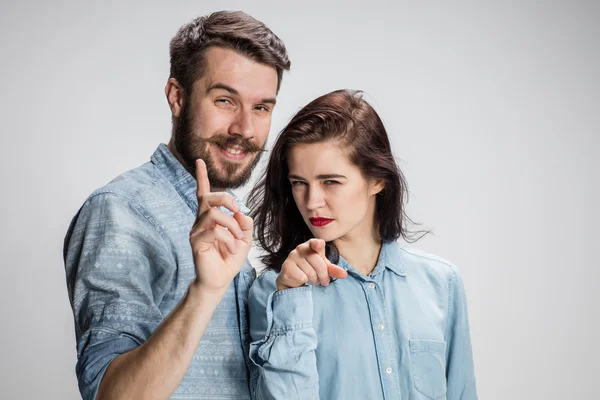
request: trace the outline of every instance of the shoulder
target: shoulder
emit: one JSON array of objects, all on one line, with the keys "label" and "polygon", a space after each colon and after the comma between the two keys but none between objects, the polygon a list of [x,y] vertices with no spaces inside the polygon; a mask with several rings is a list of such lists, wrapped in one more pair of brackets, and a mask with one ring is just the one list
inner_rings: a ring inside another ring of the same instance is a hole
[{"label": "shoulder", "polygon": [[407,247],[395,242],[388,245],[390,258],[403,269],[408,276],[415,277],[429,281],[435,281],[448,284],[453,280],[459,277],[459,269],[455,264],[439,256],[425,252],[419,249]]},{"label": "shoulder", "polygon": [[172,205],[180,206],[180,198],[175,190],[151,161],[120,175],[107,184],[94,191],[84,202],[75,219],[81,219],[87,216],[95,216],[101,219],[114,217],[119,219],[123,224],[127,223],[128,219],[132,221],[136,220],[158,228],[159,214],[164,214],[173,210]]},{"label": "shoulder", "polygon": [[161,189],[165,190],[161,180],[161,176],[159,172],[151,162],[146,163],[126,172],[118,176],[107,184],[94,191],[88,198],[88,202],[96,197],[119,198],[131,203],[140,202],[142,198],[148,194],[152,194],[159,197]]},{"label": "shoulder", "polygon": [[157,182],[159,178],[157,172],[152,164],[149,162],[139,167],[124,173],[89,195],[72,220],[65,238],[65,248],[72,240],[76,242],[90,235],[94,237],[109,234],[117,229],[126,235],[130,235],[134,232],[144,231],[151,235],[159,232],[152,218],[147,206],[149,202],[144,197],[144,193],[156,197],[162,194],[156,192],[156,187],[160,186]]},{"label": "shoulder", "polygon": [[422,293],[428,293],[436,299],[441,307],[448,308],[453,304],[464,303],[464,285],[458,267],[453,263],[441,257],[417,249],[405,247],[397,243],[394,250],[398,261],[406,273],[408,284],[414,287],[417,292]]}]

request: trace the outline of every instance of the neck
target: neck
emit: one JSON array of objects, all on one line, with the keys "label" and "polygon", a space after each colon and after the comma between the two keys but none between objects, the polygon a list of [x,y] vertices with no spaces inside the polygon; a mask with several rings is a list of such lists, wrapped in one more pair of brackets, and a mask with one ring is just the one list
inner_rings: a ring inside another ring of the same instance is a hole
[{"label": "neck", "polygon": [[338,250],[340,255],[361,273],[367,277],[373,270],[377,263],[382,245],[382,241],[374,234],[369,236],[365,241],[365,236],[364,236],[358,240],[353,240],[350,238],[341,238],[333,242]]},{"label": "neck", "polygon": [[178,152],[175,143],[174,135],[167,145],[168,149],[179,162],[188,172],[194,176],[195,170],[195,168],[191,168],[191,166],[187,165],[182,155]]}]

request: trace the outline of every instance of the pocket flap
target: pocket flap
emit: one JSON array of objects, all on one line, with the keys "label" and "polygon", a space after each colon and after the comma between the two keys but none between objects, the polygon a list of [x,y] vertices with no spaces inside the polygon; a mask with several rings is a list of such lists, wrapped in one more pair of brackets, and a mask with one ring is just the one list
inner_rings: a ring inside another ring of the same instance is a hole
[{"label": "pocket flap", "polygon": [[446,344],[444,341],[430,340],[425,340],[410,340],[409,343],[411,351],[416,352],[444,353],[445,353],[446,349]]}]

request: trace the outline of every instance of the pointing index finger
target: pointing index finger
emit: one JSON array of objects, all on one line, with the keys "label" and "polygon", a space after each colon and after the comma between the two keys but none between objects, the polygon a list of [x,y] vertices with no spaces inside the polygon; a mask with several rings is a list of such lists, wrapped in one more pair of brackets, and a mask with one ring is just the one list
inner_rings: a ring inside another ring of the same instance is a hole
[{"label": "pointing index finger", "polygon": [[312,250],[321,256],[321,257],[325,258],[325,241],[321,239],[315,238],[309,240],[309,244]]},{"label": "pointing index finger", "polygon": [[197,197],[199,198],[205,194],[210,193],[210,184],[208,178],[207,170],[205,162],[200,159],[196,159],[196,169],[197,191]]}]

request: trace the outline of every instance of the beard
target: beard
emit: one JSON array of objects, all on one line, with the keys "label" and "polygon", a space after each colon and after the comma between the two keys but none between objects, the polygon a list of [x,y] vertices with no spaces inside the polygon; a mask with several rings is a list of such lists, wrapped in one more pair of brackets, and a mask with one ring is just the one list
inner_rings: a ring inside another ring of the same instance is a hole
[{"label": "beard", "polygon": [[[208,177],[211,187],[233,189],[244,185],[250,178],[253,170],[261,158],[264,148],[251,141],[240,136],[235,136],[225,133],[218,133],[207,139],[197,137],[194,133],[194,119],[188,107],[184,104],[180,117],[175,122],[175,147],[178,153],[183,160],[185,168],[195,177],[195,160],[202,159],[206,165]],[[253,157],[252,161],[246,165],[242,165],[221,159],[222,168],[217,168],[214,161],[211,157],[209,149],[211,145],[224,149],[238,146],[251,157]]]}]

